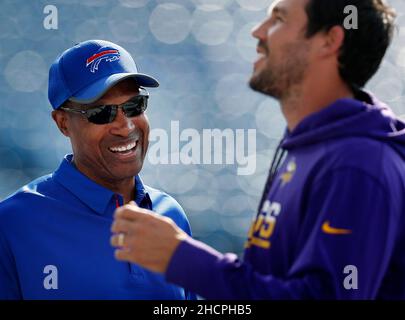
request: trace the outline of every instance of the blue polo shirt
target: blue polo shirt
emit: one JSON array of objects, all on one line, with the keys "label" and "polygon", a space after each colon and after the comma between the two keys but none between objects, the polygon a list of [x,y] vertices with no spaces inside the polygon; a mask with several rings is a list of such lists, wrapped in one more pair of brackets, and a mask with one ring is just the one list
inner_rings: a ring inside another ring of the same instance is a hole
[{"label": "blue polo shirt", "polygon": [[[110,246],[111,227],[115,206],[123,204],[123,197],[99,185],[85,176],[71,163],[72,155],[67,155],[54,173],[39,178],[25,186],[0,203],[0,299],[196,299],[194,295],[177,286],[166,283],[163,276],[148,271],[135,264],[117,261],[114,257],[114,248]],[[189,224],[182,208],[173,198],[162,192],[144,185],[137,175],[135,181],[135,201],[140,207],[152,210],[170,218],[187,233],[191,233]]]}]

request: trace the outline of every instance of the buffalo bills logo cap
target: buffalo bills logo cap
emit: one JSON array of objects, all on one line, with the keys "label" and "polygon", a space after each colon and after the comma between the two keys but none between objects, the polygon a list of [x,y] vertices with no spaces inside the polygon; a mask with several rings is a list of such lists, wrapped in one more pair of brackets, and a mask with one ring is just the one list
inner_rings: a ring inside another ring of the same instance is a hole
[{"label": "buffalo bills logo cap", "polygon": [[97,100],[102,96],[113,86],[119,82],[127,78],[133,78],[139,86],[148,87],[159,87],[158,81],[149,75],[138,73],[138,69],[131,55],[123,48],[118,45],[108,41],[100,40],[89,40],[80,43],[65,51],[55,60],[50,69],[49,74],[48,97],[53,109],[57,109],[62,106],[66,100],[84,104],[91,103]]}]

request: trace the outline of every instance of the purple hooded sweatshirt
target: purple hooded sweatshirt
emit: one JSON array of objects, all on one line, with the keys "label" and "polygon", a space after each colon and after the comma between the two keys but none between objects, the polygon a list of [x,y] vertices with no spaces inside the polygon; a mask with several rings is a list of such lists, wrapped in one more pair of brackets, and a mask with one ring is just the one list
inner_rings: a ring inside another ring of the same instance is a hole
[{"label": "purple hooded sweatshirt", "polygon": [[186,288],[207,299],[405,299],[405,123],[395,117],[391,110],[369,94],[360,91],[356,99],[341,99],[302,120],[292,132],[287,132],[279,148],[287,155],[284,161],[278,156],[279,168],[270,174],[257,217],[249,231],[243,261],[233,254],[222,254],[198,241],[191,239],[182,242],[175,251],[165,275],[166,280]]}]

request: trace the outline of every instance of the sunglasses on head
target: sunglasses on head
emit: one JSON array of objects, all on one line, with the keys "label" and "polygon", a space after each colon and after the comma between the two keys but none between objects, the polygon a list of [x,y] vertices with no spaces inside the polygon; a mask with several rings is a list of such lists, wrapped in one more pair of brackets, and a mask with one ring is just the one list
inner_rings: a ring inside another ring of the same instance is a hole
[{"label": "sunglasses on head", "polygon": [[61,107],[61,109],[66,111],[75,113],[79,113],[86,117],[89,122],[96,124],[105,124],[113,122],[116,117],[119,107],[121,107],[126,117],[135,117],[141,115],[147,108],[147,104],[149,96],[148,92],[144,89],[142,87],[140,93],[121,105],[100,105],[89,108],[85,110],[74,109],[67,107]]}]

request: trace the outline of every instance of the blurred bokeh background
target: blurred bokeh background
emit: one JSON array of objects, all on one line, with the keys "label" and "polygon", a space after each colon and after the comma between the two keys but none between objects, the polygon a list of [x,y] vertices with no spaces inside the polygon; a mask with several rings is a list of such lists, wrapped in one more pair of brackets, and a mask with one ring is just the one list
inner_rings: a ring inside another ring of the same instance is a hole
[{"label": "blurred bokeh background", "polygon": [[[201,165],[153,165],[147,160],[141,175],[146,184],[163,190],[175,197],[187,212],[195,237],[222,251],[242,252],[247,230],[256,210],[274,149],[283,132],[285,124],[276,102],[250,90],[247,85],[255,55],[256,41],[250,36],[250,30],[265,17],[267,8],[271,1],[265,0],[55,0],[51,1],[33,0],[0,0],[0,200],[26,183],[57,168],[64,155],[70,152],[70,142],[58,132],[50,116],[51,108],[47,99],[47,86],[48,68],[58,54],[78,42],[90,39],[106,39],[120,44],[132,54],[141,71],[155,76],[161,83],[160,88],[150,90],[151,97],[148,115],[153,129],[160,128],[170,133],[170,121],[179,121],[180,129],[193,128],[200,132],[204,129],[257,129],[256,170],[254,174],[245,176],[237,175],[238,164],[230,165],[205,164]],[[399,115],[405,115],[405,0],[390,0],[398,14],[398,31],[380,70],[368,86]],[[47,30],[43,27],[44,7],[50,3],[58,8],[58,30]]]}]

